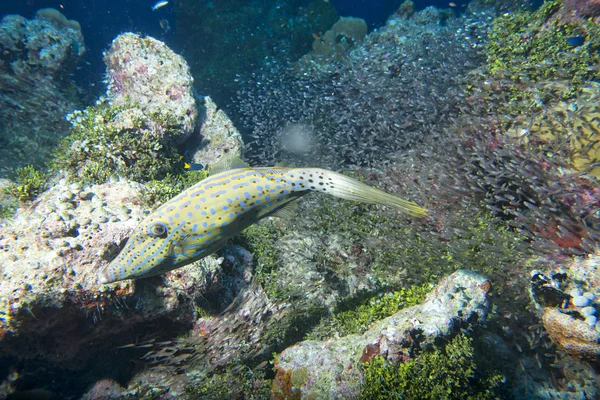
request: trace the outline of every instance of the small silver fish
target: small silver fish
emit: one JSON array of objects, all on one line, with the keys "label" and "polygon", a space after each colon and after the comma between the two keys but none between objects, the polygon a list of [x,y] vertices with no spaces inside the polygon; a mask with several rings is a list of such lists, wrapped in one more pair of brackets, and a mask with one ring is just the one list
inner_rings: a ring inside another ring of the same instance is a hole
[{"label": "small silver fish", "polygon": [[217,164],[216,170],[232,167],[207,178],[168,201],[144,219],[131,235],[122,251],[99,275],[102,283],[153,276],[181,267],[211,254],[223,247],[229,239],[261,219],[279,212],[285,213],[285,206],[312,191],[321,192],[345,199],[389,206],[413,216],[427,216],[426,210],[413,203],[371,187],[356,180],[332,171],[316,168],[248,168],[240,159],[230,157]]},{"label": "small silver fish", "polygon": [[153,6],[152,7],[152,11],[154,11],[165,6],[170,2],[168,1],[159,1]]}]

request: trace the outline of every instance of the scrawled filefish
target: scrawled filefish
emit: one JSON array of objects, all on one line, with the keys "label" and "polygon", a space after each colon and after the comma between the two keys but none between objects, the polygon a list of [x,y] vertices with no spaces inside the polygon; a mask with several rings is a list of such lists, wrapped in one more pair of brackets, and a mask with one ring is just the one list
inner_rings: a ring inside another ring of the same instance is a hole
[{"label": "scrawled filefish", "polygon": [[242,161],[238,159],[223,162],[235,168],[217,173],[207,178],[168,201],[144,219],[131,235],[122,251],[101,273],[100,280],[105,283],[157,275],[186,265],[213,253],[226,244],[227,240],[261,219],[274,214],[304,195],[312,191],[325,193],[345,199],[389,206],[414,216],[426,216],[426,210],[415,204],[366,185],[356,180],[332,171],[316,168],[258,168],[238,167]]}]

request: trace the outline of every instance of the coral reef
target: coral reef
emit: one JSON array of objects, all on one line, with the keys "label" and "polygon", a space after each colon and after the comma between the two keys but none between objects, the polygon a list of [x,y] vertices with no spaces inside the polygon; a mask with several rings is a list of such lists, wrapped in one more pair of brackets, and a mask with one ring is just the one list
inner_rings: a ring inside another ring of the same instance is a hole
[{"label": "coral reef", "polygon": [[69,21],[57,11],[52,9],[39,10],[34,19],[29,20],[17,15],[6,15],[0,22],[0,101],[3,105],[0,110],[0,174],[4,176],[12,176],[15,169],[31,164],[39,168],[47,162],[55,145],[68,131],[68,125],[63,116],[78,106],[77,91],[69,77],[85,50],[82,33],[76,21]]},{"label": "coral reef", "polygon": [[[125,239],[147,212],[139,200],[141,185],[125,181],[116,181],[100,185],[84,186],[78,183],[69,183],[63,179],[38,197],[35,203],[28,207],[19,209],[13,221],[4,223],[0,240],[0,262],[4,278],[0,283],[0,334],[0,352],[4,358],[20,360],[30,359],[43,360],[57,368],[78,368],[91,362],[109,363],[101,354],[107,349],[102,345],[90,349],[87,344],[92,340],[106,343],[111,349],[106,355],[113,353],[115,347],[135,343],[140,337],[155,338],[185,328],[190,329],[196,317],[195,299],[221,285],[213,278],[221,268],[218,260],[208,257],[201,263],[182,269],[158,282],[126,282],[116,285],[98,287],[98,272],[101,266],[118,251],[117,245]],[[152,321],[171,321],[149,335],[144,327]],[[24,345],[31,349],[26,352],[19,351]],[[121,351],[117,357],[126,357],[128,353]],[[112,376],[122,373],[117,368]]]},{"label": "coral reef", "polygon": [[75,21],[68,21],[59,11],[52,9],[42,9],[37,12],[34,19],[29,20],[17,15],[7,15],[2,20],[0,30],[3,56],[1,65],[2,69],[13,75],[32,78],[37,77],[65,77],[72,69],[85,50],[82,33],[79,24]]},{"label": "coral reef", "polygon": [[351,335],[338,339],[332,339],[325,342],[311,341],[302,342],[288,348],[277,357],[275,366],[276,374],[273,385],[273,398],[280,398],[353,398],[359,395],[363,372],[359,367],[359,363],[371,362],[376,356],[383,356],[389,363],[399,363],[407,360],[415,349],[426,348],[436,340],[449,335],[460,326],[468,326],[469,321],[485,321],[490,306],[489,297],[491,286],[485,277],[465,271],[459,271],[442,280],[421,305],[405,308],[392,316],[378,322],[362,335]]},{"label": "coral reef", "polygon": [[600,326],[596,314],[599,306],[598,301],[600,294],[600,278],[598,274],[599,253],[583,259],[577,259],[558,265],[550,264],[551,268],[545,272],[536,271],[532,272],[532,294],[541,315],[542,321],[552,341],[556,343],[568,353],[576,357],[586,359],[600,366]]}]

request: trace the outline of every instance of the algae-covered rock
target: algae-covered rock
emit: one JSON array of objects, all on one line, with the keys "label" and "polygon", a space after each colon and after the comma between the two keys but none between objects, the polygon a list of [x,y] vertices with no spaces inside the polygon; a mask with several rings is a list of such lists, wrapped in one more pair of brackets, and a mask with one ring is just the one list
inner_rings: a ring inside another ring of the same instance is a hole
[{"label": "algae-covered rock", "polygon": [[392,316],[378,322],[362,335],[349,335],[341,338],[324,341],[304,341],[286,349],[277,358],[275,366],[276,374],[273,386],[273,398],[353,398],[359,396],[363,373],[359,365],[371,361],[374,357],[383,356],[388,362],[397,363],[407,360],[414,349],[425,348],[433,343],[436,339],[449,336],[460,327],[468,326],[470,322],[486,320],[490,305],[490,282],[482,276],[468,271],[460,270],[441,281],[422,304],[402,310]]},{"label": "algae-covered rock", "polygon": [[193,132],[197,115],[195,100],[192,92],[193,80],[187,64],[183,58],[175,53],[162,42],[151,37],[142,37],[133,33],[125,33],[118,36],[113,42],[110,48],[104,55],[107,71],[108,86],[107,93],[108,100],[111,105],[128,107],[137,106],[145,114],[155,118],[163,116],[169,118],[170,124],[177,127],[176,131],[169,132],[171,136],[176,136],[178,142],[185,140]]},{"label": "algae-covered rock", "polygon": [[192,79],[185,61],[161,42],[148,36],[144,38],[132,33],[126,33],[117,37],[104,57],[107,67],[108,85],[107,96],[83,111],[76,111],[66,116],[72,125],[71,135],[63,140],[55,156],[54,165],[56,169],[66,171],[70,178],[85,182],[102,183],[112,176],[116,175],[139,181],[165,178],[167,173],[178,171],[180,157],[177,145],[190,136],[195,128],[197,113],[195,101],[192,91]]}]

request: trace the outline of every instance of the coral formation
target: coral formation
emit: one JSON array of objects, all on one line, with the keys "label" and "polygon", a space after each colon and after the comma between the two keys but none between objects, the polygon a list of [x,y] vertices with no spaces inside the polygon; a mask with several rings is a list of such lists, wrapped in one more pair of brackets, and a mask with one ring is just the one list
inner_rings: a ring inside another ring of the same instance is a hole
[{"label": "coral formation", "polygon": [[600,255],[597,253],[587,258],[576,259],[558,266],[552,264],[548,272],[533,271],[532,276],[532,294],[545,328],[548,332],[550,338],[568,353],[574,356],[588,360],[599,365],[600,361],[600,326],[596,315],[599,305],[598,301],[600,294],[600,277],[598,273]]},{"label": "coral formation", "polygon": [[307,54],[302,57],[299,61],[300,68],[305,68],[310,71],[311,66],[328,65],[346,56],[349,50],[359,45],[364,39],[367,33],[367,25],[365,21],[359,18],[347,17],[341,17],[332,27],[321,36],[317,35],[312,45],[312,50]]},{"label": "coral formation", "polygon": [[56,10],[47,9],[39,11],[34,19],[29,20],[17,15],[5,15],[0,22],[0,101],[3,105],[0,109],[0,174],[12,177],[15,169],[31,164],[38,168],[42,167],[49,159],[53,148],[61,137],[68,133],[68,125],[63,116],[78,105],[75,86],[69,77],[85,50],[82,33],[75,21],[67,21],[65,17]]},{"label": "coral formation", "polygon": [[230,153],[242,156],[243,144],[242,137],[229,118],[222,109],[219,109],[213,100],[209,96],[203,98],[204,102],[201,108],[199,127],[199,137],[200,143],[191,158],[192,162],[204,165],[211,165],[217,162],[223,154]]},{"label": "coral formation", "polygon": [[489,299],[490,285],[485,277],[466,271],[457,271],[439,283],[422,304],[404,309],[393,315],[376,323],[362,335],[351,335],[323,342],[315,341],[300,342],[288,348],[277,357],[275,366],[276,374],[273,384],[273,398],[354,398],[360,393],[360,384],[364,378],[364,371],[358,368],[358,364],[372,361],[375,357],[384,356],[387,362],[398,363],[408,360],[415,349],[425,348],[441,338],[448,336],[460,326],[468,327],[469,321],[485,321],[490,306]]}]

